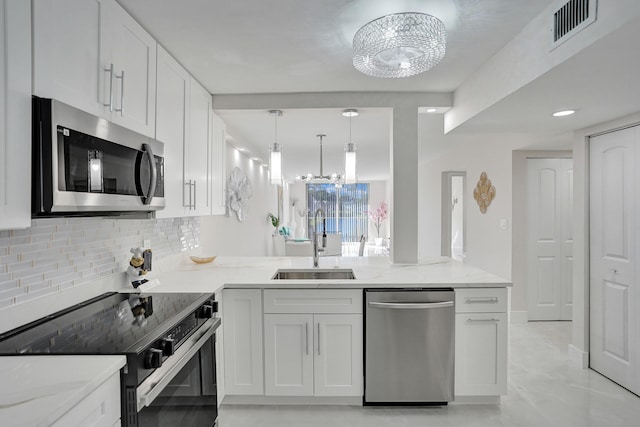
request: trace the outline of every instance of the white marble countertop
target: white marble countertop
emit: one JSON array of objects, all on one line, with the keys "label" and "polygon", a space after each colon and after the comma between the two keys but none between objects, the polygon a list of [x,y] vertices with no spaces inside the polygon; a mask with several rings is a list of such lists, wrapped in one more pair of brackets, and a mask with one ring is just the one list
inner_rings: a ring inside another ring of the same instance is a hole
[{"label": "white marble countertop", "polygon": [[355,274],[356,280],[270,280],[278,269],[312,269],[312,260],[308,257],[219,257],[210,264],[196,264],[190,261],[188,256],[184,255],[170,260],[165,260],[149,274],[149,279],[157,279],[156,284],[149,292],[215,292],[223,288],[347,288],[398,287],[504,287],[512,285],[510,281],[479,269],[444,257],[422,260],[417,264],[391,264],[387,257],[322,257],[319,264],[320,269],[351,268]]},{"label": "white marble countertop", "polygon": [[125,356],[4,356],[0,357],[0,425],[5,426],[49,426],[77,404],[86,396],[124,366],[126,362]]}]

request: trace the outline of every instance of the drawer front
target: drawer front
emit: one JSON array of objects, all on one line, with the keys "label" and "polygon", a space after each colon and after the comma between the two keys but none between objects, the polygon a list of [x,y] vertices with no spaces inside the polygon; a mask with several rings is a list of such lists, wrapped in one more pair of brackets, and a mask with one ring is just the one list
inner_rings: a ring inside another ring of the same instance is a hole
[{"label": "drawer front", "polygon": [[503,312],[507,311],[507,288],[476,288],[472,289],[455,289],[455,305],[456,313],[468,313]]},{"label": "drawer front", "polygon": [[264,313],[362,313],[363,309],[362,290],[358,289],[341,290],[339,289],[319,289],[301,290],[294,289],[290,290],[264,290]]},{"label": "drawer front", "polygon": [[103,427],[111,427],[119,421],[121,415],[120,400],[120,388],[119,371],[93,391],[54,423],[52,427],[80,426]]}]

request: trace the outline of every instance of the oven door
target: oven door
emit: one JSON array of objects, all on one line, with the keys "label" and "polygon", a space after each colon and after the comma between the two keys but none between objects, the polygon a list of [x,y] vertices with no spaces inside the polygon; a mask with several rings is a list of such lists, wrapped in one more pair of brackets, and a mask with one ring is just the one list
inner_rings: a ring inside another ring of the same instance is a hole
[{"label": "oven door", "polygon": [[210,319],[190,338],[190,342],[184,344],[159,368],[137,388],[137,426],[142,427],[160,427],[169,426],[190,427],[213,426],[217,419],[217,399],[215,353],[215,331],[220,323],[220,319]]}]

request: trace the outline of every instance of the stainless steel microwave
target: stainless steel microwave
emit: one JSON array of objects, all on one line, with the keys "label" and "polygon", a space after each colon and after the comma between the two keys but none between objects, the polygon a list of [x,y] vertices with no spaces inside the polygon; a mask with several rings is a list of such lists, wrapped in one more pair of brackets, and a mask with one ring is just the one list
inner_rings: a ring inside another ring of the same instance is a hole
[{"label": "stainless steel microwave", "polygon": [[164,163],[162,143],[55,100],[33,97],[33,170],[32,213],[34,217],[62,215],[98,215],[121,214],[127,212],[152,212],[164,208]]}]

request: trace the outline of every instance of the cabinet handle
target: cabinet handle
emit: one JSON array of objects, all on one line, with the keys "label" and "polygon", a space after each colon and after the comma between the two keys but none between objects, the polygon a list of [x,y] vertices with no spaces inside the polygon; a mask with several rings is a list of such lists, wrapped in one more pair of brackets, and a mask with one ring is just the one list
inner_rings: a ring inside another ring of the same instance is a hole
[{"label": "cabinet handle", "polygon": [[196,200],[197,190],[196,183],[197,185],[197,180],[194,180],[193,183],[193,208],[194,210],[197,209],[197,204]]},{"label": "cabinet handle", "polygon": [[[192,204],[192,187],[193,185],[192,180],[190,180],[183,185],[188,186],[189,198],[189,202],[190,203],[186,204],[184,202],[183,200],[183,206],[189,208],[189,210],[191,210],[193,205]],[[184,199],[184,195],[183,193],[183,197]]]},{"label": "cabinet handle", "polygon": [[110,74],[109,83],[109,101],[108,103],[104,103],[103,106],[108,107],[109,107],[109,111],[112,112],[113,110],[113,86],[114,70],[113,72],[114,67],[113,63],[111,63],[109,68],[105,68],[104,71]]},{"label": "cabinet handle", "polygon": [[498,298],[494,297],[490,298],[478,298],[469,297],[465,298],[465,304],[486,303],[494,304],[498,303]]},{"label": "cabinet handle", "polygon": [[319,321],[317,325],[318,333],[318,355],[322,354],[320,353],[321,343],[320,345],[321,339],[320,331],[321,329]]},{"label": "cabinet handle", "polygon": [[467,318],[467,323],[496,323],[500,321],[500,319],[491,318],[489,319],[473,319],[469,318],[468,320]]},{"label": "cabinet handle", "polygon": [[306,324],[305,334],[306,348],[306,355],[309,355],[309,325],[307,321]]},{"label": "cabinet handle", "polygon": [[125,103],[124,100],[124,89],[125,73],[123,69],[120,76],[115,76],[116,79],[121,79],[121,108],[114,111],[119,112],[120,112],[121,116],[123,116]]}]

